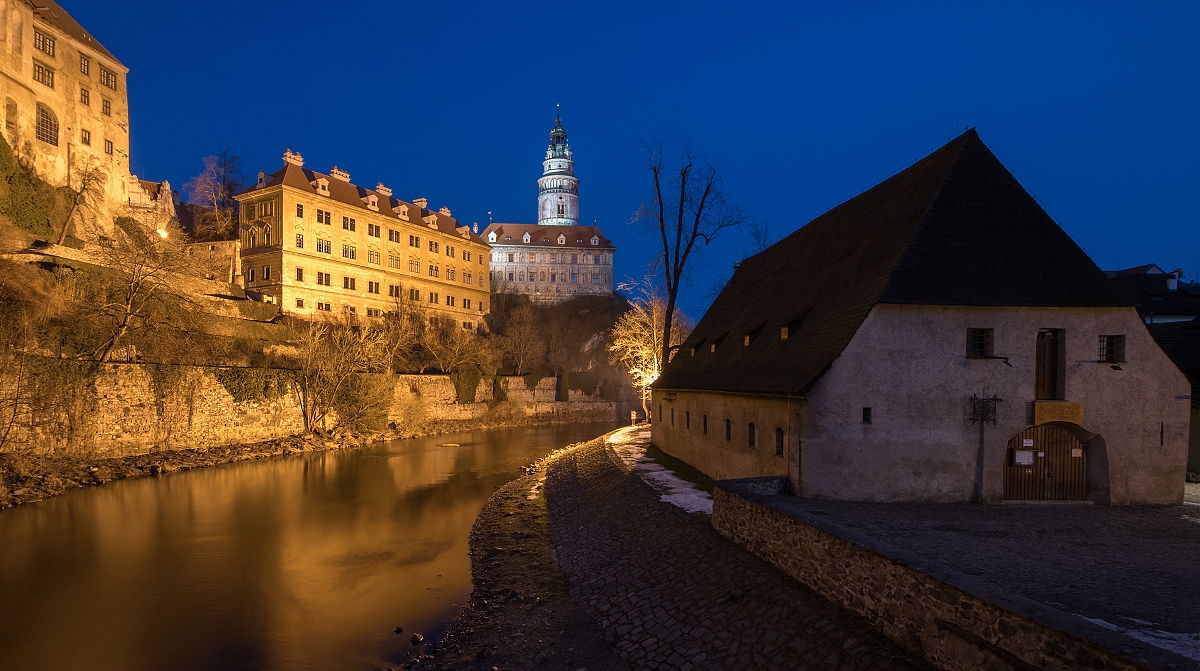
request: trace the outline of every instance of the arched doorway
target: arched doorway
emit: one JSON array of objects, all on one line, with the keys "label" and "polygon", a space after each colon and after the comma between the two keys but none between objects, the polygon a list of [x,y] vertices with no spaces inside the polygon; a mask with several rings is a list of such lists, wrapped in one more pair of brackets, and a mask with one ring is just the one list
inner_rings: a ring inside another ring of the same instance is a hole
[{"label": "arched doorway", "polygon": [[1009,500],[1085,500],[1087,493],[1087,455],[1083,445],[1073,433],[1057,426],[1042,425],[1028,428],[1009,439],[1004,468],[1004,499]]}]

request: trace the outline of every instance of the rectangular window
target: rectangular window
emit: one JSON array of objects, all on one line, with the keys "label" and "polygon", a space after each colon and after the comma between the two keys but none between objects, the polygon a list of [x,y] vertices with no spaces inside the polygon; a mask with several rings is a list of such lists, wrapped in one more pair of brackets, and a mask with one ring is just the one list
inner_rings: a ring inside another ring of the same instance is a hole
[{"label": "rectangular window", "polygon": [[260,216],[265,217],[273,215],[273,201],[265,201],[260,204]]},{"label": "rectangular window", "polygon": [[296,240],[295,245],[297,249],[304,249],[304,236],[301,234],[296,234]]},{"label": "rectangular window", "polygon": [[50,88],[54,88],[54,70],[34,60],[33,67],[33,76],[34,80]]},{"label": "rectangular window", "polygon": [[296,218],[304,218],[304,208],[303,204],[298,203],[296,206]]},{"label": "rectangular window", "polygon": [[429,302],[436,305],[439,301],[439,295],[433,292],[429,292]]},{"label": "rectangular window", "polygon": [[331,284],[331,275],[332,274],[318,271],[317,278],[317,285],[330,286]]},{"label": "rectangular window", "polygon": [[372,264],[381,264],[381,252],[368,250],[368,262]]},{"label": "rectangular window", "polygon": [[409,260],[409,272],[420,273],[420,262],[416,260]]},{"label": "rectangular window", "polygon": [[450,281],[454,281],[456,278],[456,271],[453,269],[448,269],[446,274],[446,278]]},{"label": "rectangular window", "polygon": [[368,317],[373,317],[378,318],[382,317],[382,312],[378,309],[367,308],[366,312]]},{"label": "rectangular window", "polygon": [[428,247],[429,251],[434,253],[438,253],[440,245],[437,241],[429,240]]},{"label": "rectangular window", "polygon": [[400,243],[401,241],[401,236],[400,232],[393,229],[389,229],[389,234],[388,238],[389,242]]},{"label": "rectangular window", "polygon": [[966,356],[969,358],[988,358],[993,356],[994,330],[989,328],[969,328],[967,331],[967,352]]},{"label": "rectangular window", "polygon": [[90,91],[85,88],[80,88],[80,103],[86,106],[90,106]]},{"label": "rectangular window", "polygon": [[331,241],[317,238],[317,252],[322,253],[331,254]]},{"label": "rectangular window", "polygon": [[295,302],[297,308],[304,308],[304,300],[300,298],[297,298]]},{"label": "rectangular window", "polygon": [[343,244],[342,256],[345,258],[356,259],[356,247],[354,246]]},{"label": "rectangular window", "polygon": [[270,266],[263,266],[263,280],[268,282],[271,278],[271,270]]},{"label": "rectangular window", "polygon": [[514,261],[514,254],[510,253],[508,255],[508,260],[507,258],[508,263],[513,263]]},{"label": "rectangular window", "polygon": [[401,287],[397,285],[389,285],[389,291],[388,293],[389,297],[398,298],[401,296]]},{"label": "rectangular window", "polygon": [[871,407],[862,407],[862,423],[867,424],[872,423],[872,417],[873,415]]},{"label": "rectangular window", "polygon": [[573,265],[577,264],[577,256],[579,255],[573,254],[571,256],[571,264]]},{"label": "rectangular window", "polygon": [[418,289],[413,288],[409,290],[409,299],[414,300],[419,300],[420,294]]},{"label": "rectangular window", "polygon": [[104,146],[104,150],[106,154],[111,155],[114,153],[114,146],[112,140],[105,140]]},{"label": "rectangular window", "polygon": [[469,262],[471,259],[471,252],[466,250],[463,250],[462,255],[463,260]]},{"label": "rectangular window", "polygon": [[331,224],[331,216],[329,212],[318,208],[317,211],[317,223],[319,223],[327,225]]},{"label": "rectangular window", "polygon": [[430,264],[429,269],[429,275],[432,277],[439,277],[440,275],[439,271],[439,267]]},{"label": "rectangular window", "polygon": [[597,274],[593,274],[592,278],[593,282],[593,284],[598,284],[600,280],[600,276]]},{"label": "rectangular window", "polygon": [[90,75],[90,57],[81,54],[80,59],[80,70],[81,74],[86,75]]},{"label": "rectangular window", "polygon": [[342,222],[344,230],[355,231],[356,229],[356,223],[354,218],[343,216],[343,221]]},{"label": "rectangular window", "polygon": [[571,273],[570,279],[571,283],[577,283],[577,277],[576,273]]},{"label": "rectangular window", "polygon": [[450,257],[455,257],[455,249],[453,246],[447,245],[445,249],[445,254]]},{"label": "rectangular window", "polygon": [[243,207],[244,221],[251,221],[255,219],[256,213],[256,204],[248,204]]},{"label": "rectangular window", "polygon": [[102,99],[102,107],[101,112],[105,115],[111,116],[111,101],[106,99]]},{"label": "rectangular window", "polygon": [[55,39],[35,29],[34,34],[34,48],[52,57],[55,55],[56,45]]},{"label": "rectangular window", "polygon": [[452,307],[456,306],[455,305],[455,297],[448,295],[446,297],[446,305]]},{"label": "rectangular window", "polygon": [[368,293],[380,294],[380,283],[373,281],[368,281]]},{"label": "rectangular window", "polygon": [[1100,335],[1098,339],[1098,361],[1104,363],[1121,363],[1126,361],[1125,356],[1125,335]]},{"label": "rectangular window", "polygon": [[89,130],[85,129],[81,131],[81,143],[84,145],[91,146],[91,134]]},{"label": "rectangular window", "polygon": [[368,235],[374,237],[381,237],[381,228],[379,225],[368,223]]},{"label": "rectangular window", "polygon": [[468,298],[464,298],[463,303],[463,308],[469,310],[471,309],[472,304],[472,300]]},{"label": "rectangular window", "polygon": [[295,270],[295,281],[300,282],[304,281],[304,273],[303,268],[297,267]]},{"label": "rectangular window", "polygon": [[463,278],[463,282],[466,284],[471,284],[472,280],[472,274],[470,273],[464,273]]},{"label": "rectangular window", "polygon": [[327,302],[317,302],[317,309],[320,311],[331,311],[331,304]]},{"label": "rectangular window", "polygon": [[409,244],[411,247],[420,248],[421,244],[419,236],[409,235]]},{"label": "rectangular window", "polygon": [[344,306],[344,311],[350,314],[356,314],[356,307],[354,306]]},{"label": "rectangular window", "polygon": [[255,282],[255,269],[251,268],[249,270],[249,278],[248,278],[250,282]]},{"label": "rectangular window", "polygon": [[117,79],[116,74],[101,65],[100,70],[100,80],[101,84],[113,90],[117,90]]},{"label": "rectangular window", "polygon": [[343,288],[349,290],[356,290],[356,278],[350,277],[343,277]]}]

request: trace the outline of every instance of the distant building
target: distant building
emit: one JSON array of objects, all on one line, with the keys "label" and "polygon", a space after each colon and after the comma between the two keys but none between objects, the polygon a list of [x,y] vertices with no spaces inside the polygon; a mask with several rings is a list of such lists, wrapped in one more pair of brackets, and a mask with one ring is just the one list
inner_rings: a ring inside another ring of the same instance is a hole
[{"label": "distant building", "polygon": [[1192,385],[1191,402],[1191,430],[1189,444],[1188,471],[1200,474],[1200,284],[1194,281],[1184,283],[1182,269],[1168,272],[1153,263],[1137,267],[1106,273],[1113,281],[1138,307],[1138,311],[1155,340],[1188,378]]},{"label": "distant building", "polygon": [[392,197],[392,190],[379,183],[373,190],[351,184],[350,175],[334,166],[327,175],[304,168],[301,154],[286,151],[283,168],[272,174],[259,173],[257,183],[237,196],[242,219],[239,226],[241,270],[245,288],[279,304],[281,311],[310,317],[346,313],[377,318],[403,300],[423,301],[431,317],[451,321],[469,329],[480,328],[489,305],[488,245],[467,226],[457,222],[446,207],[431,212],[424,197],[406,201]]},{"label": "distant building", "polygon": [[156,183],[140,181],[129,173],[129,110],[126,83],[127,68],[53,0],[32,3],[21,0],[0,0],[0,86],[4,87],[4,137],[17,156],[33,168],[41,179],[55,186],[66,185],[71,174],[91,165],[103,167],[108,175],[103,213],[110,217],[123,212],[128,207],[152,208],[159,199],[146,190],[155,190]]},{"label": "distant building", "polygon": [[653,444],[716,478],[786,475],[796,493],[807,497],[870,501],[1001,501],[1039,499],[1088,500],[1116,504],[1178,504],[1182,501],[1189,428],[1190,384],[1146,330],[1134,306],[1057,225],[971,130],[902,172],[819,217],[763,252],[745,260],[667,366],[653,389]]},{"label": "distant building", "polygon": [[543,176],[539,179],[538,224],[493,223],[484,231],[484,237],[492,247],[492,289],[498,293],[518,293],[528,295],[534,304],[552,305],[580,295],[611,296],[613,291],[613,262],[615,247],[596,226],[579,226],[578,180],[574,175],[572,154],[560,118],[556,118],[543,164]]}]

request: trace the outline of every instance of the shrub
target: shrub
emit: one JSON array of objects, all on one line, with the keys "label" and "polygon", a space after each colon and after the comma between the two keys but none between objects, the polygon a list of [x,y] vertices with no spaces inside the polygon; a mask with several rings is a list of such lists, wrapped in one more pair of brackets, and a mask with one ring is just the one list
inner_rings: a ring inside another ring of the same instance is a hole
[{"label": "shrub", "polygon": [[274,401],[288,393],[293,375],[292,371],[266,368],[219,368],[213,370],[215,377],[230,394],[235,402],[260,401]]},{"label": "shrub", "polygon": [[467,367],[465,368],[451,372],[449,376],[456,390],[457,400],[458,404],[467,404],[474,403],[478,386],[482,378],[482,374],[480,370],[474,367]]}]

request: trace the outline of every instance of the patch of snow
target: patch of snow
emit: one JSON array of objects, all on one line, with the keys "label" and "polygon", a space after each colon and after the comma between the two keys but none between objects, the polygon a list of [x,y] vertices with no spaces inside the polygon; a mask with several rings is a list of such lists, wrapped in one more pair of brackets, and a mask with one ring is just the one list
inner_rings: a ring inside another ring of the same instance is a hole
[{"label": "patch of snow", "polygon": [[654,488],[660,495],[660,500],[690,513],[699,512],[711,515],[713,503],[710,494],[697,488],[694,484],[675,475],[674,471],[669,470],[644,455],[650,439],[650,428],[646,426],[630,426],[616,431],[608,437],[607,441],[621,462]]},{"label": "patch of snow", "polygon": [[[1101,619],[1076,615],[1082,619],[1110,630],[1121,632],[1130,637],[1153,646],[1175,653],[1189,659],[1200,661],[1200,633],[1181,633],[1167,632],[1155,629],[1124,628]],[[1122,618],[1132,621],[1137,622],[1131,618]]]},{"label": "patch of snow", "polygon": [[1187,515],[1183,515],[1182,514],[1181,519],[1187,520],[1195,523],[1200,524],[1200,518],[1191,517]]}]

